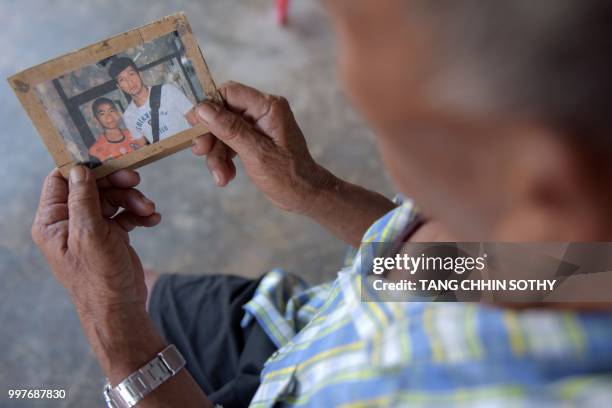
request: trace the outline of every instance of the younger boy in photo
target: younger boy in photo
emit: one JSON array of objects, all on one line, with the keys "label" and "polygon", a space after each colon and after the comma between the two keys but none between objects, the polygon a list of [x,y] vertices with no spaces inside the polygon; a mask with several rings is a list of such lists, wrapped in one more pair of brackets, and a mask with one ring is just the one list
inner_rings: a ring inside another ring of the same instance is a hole
[{"label": "younger boy in photo", "polygon": [[117,109],[115,103],[111,100],[107,98],[100,98],[95,100],[92,106],[92,112],[103,129],[103,131],[98,137],[96,141],[89,149],[89,154],[102,162],[120,157],[141,147],[147,144],[146,139],[142,137],[135,139],[129,130],[120,128],[121,115]]}]

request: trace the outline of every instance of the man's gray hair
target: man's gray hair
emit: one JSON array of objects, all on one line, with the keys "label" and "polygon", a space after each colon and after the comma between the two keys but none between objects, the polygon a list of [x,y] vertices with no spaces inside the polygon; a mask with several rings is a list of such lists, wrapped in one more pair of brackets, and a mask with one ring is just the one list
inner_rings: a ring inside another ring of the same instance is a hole
[{"label": "man's gray hair", "polygon": [[580,132],[601,133],[600,141],[611,145],[612,111],[612,0],[420,0],[417,4],[407,3],[422,10],[420,16],[426,18],[433,28],[436,44],[431,44],[435,58],[431,96],[441,103],[448,103],[476,111],[510,112],[565,129],[575,129]]}]

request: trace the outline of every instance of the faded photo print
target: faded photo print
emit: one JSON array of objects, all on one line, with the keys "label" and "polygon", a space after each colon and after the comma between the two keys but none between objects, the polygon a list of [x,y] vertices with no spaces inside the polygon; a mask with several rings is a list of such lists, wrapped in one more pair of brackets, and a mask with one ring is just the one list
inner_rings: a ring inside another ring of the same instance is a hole
[{"label": "faded photo print", "polygon": [[196,124],[194,106],[207,98],[202,86],[197,77],[191,61],[185,56],[185,49],[177,32],[173,32],[156,39],[146,42],[105,59],[40,84],[35,87],[35,91],[65,143],[66,147],[76,162],[85,164],[92,168],[110,160],[116,159],[143,147],[161,141],[188,129]]}]

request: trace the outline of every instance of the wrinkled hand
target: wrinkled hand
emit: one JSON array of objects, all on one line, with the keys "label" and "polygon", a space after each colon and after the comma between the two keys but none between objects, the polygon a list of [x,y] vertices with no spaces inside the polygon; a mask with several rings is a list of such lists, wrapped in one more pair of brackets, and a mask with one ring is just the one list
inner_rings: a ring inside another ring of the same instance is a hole
[{"label": "wrinkled hand", "polygon": [[203,103],[195,109],[200,120],[209,127],[210,131],[217,139],[211,147],[211,135],[205,135],[195,140],[192,150],[197,156],[207,155],[207,165],[219,185],[226,185],[235,175],[232,151],[239,156],[248,175],[259,189],[274,204],[282,209],[304,214],[317,191],[324,182],[329,173],[316,164],[309,152],[303,135],[297,124],[287,100],[281,97],[269,95],[235,82],[229,82],[219,88],[228,108],[211,103]]},{"label": "wrinkled hand", "polygon": [[55,276],[67,290],[81,315],[102,313],[117,307],[135,307],[144,309],[147,294],[142,266],[136,253],[129,243],[128,231],[137,226],[149,227],[158,224],[161,218],[155,211],[155,205],[134,188],[139,182],[139,174],[130,170],[123,170],[96,182],[91,171],[78,165],[70,172],[70,181],[66,182],[57,169],[50,173],[46,179],[41,194],[39,207],[32,228],[32,237],[45,256]]}]

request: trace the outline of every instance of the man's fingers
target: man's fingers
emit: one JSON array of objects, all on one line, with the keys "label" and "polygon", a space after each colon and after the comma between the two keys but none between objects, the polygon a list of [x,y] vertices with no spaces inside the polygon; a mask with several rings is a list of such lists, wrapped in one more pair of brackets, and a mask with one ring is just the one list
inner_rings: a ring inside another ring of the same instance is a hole
[{"label": "man's fingers", "polygon": [[209,170],[213,176],[215,183],[219,186],[225,186],[235,176],[235,168],[232,161],[229,149],[224,143],[219,140],[216,140],[212,149],[206,158],[206,163]]},{"label": "man's fingers", "polygon": [[227,161],[229,178],[228,181],[228,183],[233,180],[236,176],[236,167],[231,157],[232,157],[231,153]]},{"label": "man's fingers", "polygon": [[270,96],[255,89],[237,82],[230,81],[220,85],[219,90],[228,107],[233,111],[243,116],[254,123],[267,114],[270,109]]},{"label": "man's fingers", "polygon": [[195,138],[192,147],[192,152],[198,156],[206,156],[206,164],[215,181],[218,186],[225,186],[235,177],[236,169],[232,159],[236,156],[236,152],[220,140],[215,137],[211,132]]},{"label": "man's fingers", "polygon": [[212,149],[215,142],[214,136],[210,132],[200,136],[193,140],[192,151],[196,156],[201,156],[208,155]]},{"label": "man's fingers", "polygon": [[87,168],[83,166],[76,166],[71,169],[69,177],[69,193],[68,198],[69,220],[69,228],[71,232],[86,229],[91,231],[95,231],[104,225],[104,220],[102,219],[98,188],[94,179],[93,173]]},{"label": "man's fingers", "polygon": [[150,200],[139,191],[135,189],[124,189],[111,188],[100,190],[102,216],[108,218],[112,217],[117,212],[119,208],[123,208],[139,216],[147,216],[152,215],[155,211],[155,203]]},{"label": "man's fingers", "polygon": [[120,207],[117,205],[112,204],[111,202],[107,200],[102,192],[101,191],[100,197],[101,211],[102,217],[106,218],[110,218],[114,216],[116,214]]},{"label": "man's fingers", "polygon": [[38,210],[36,216],[35,223],[42,225],[48,225],[68,219],[68,210],[67,206],[68,196],[68,186],[57,167],[46,178],[41,193]]},{"label": "man's fingers", "polygon": [[152,227],[158,224],[161,220],[161,215],[158,213],[154,213],[148,216],[139,216],[130,212],[126,211],[122,211],[113,218],[122,229],[128,232],[132,230],[136,227]]},{"label": "man's fingers", "polygon": [[206,102],[196,107],[196,113],[200,119],[206,124],[214,135],[232,149],[240,156],[249,156],[262,149],[261,144],[265,143],[266,138],[259,134],[239,115],[216,104]]},{"label": "man's fingers", "polygon": [[288,102],[284,97],[266,94],[245,85],[235,82],[228,82],[220,86],[220,92],[230,110],[242,116],[248,122],[252,124],[254,129],[264,134],[270,138],[277,144],[282,144],[285,142],[284,137],[287,131],[294,131],[298,127]]},{"label": "man's fingers", "polygon": [[135,171],[130,169],[123,169],[109,175],[98,180],[97,183],[100,188],[108,188],[112,187],[121,188],[132,188],[137,186],[140,182],[140,178],[139,173]]}]

